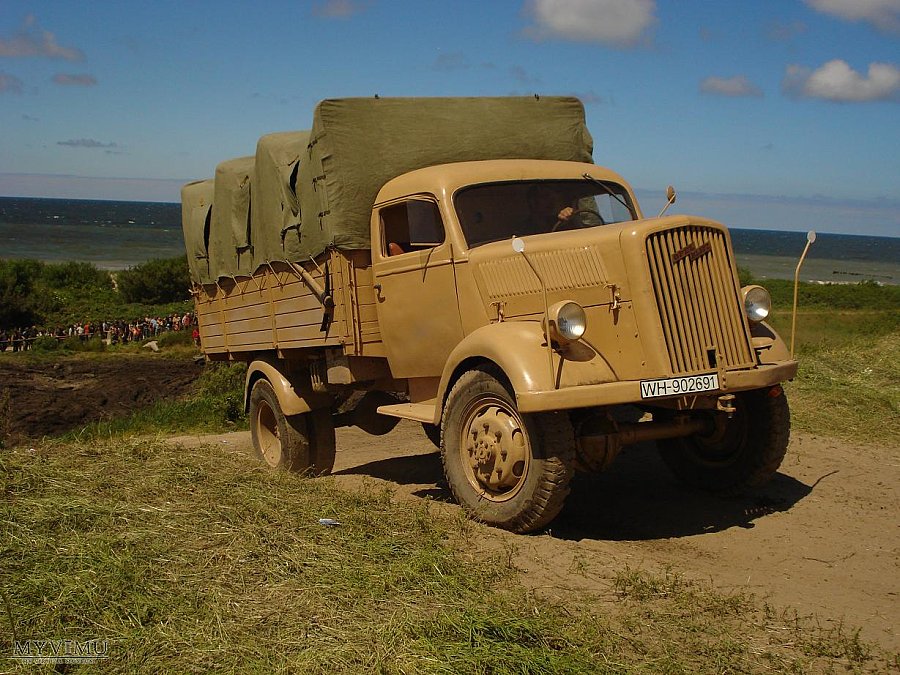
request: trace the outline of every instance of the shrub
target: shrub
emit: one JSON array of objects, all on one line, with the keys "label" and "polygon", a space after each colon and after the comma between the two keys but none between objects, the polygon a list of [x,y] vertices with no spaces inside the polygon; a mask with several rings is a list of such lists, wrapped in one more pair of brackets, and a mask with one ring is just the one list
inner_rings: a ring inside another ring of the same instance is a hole
[{"label": "shrub", "polygon": [[62,341],[62,347],[67,350],[71,351],[88,352],[98,352],[105,351],[106,347],[106,343],[102,339],[98,338],[84,339],[78,336],[71,336]]},{"label": "shrub", "polygon": [[189,296],[190,279],[186,256],[168,259],[154,259],[121,272],[117,276],[118,288],[124,300],[129,303],[162,304],[186,300]]},{"label": "shrub", "polygon": [[168,347],[180,345],[189,345],[193,344],[190,328],[182,330],[165,332],[158,336],[157,342],[160,347]]},{"label": "shrub", "polygon": [[44,267],[42,277],[47,286],[54,289],[85,289],[94,288],[111,289],[113,285],[110,273],[99,269],[92,263],[71,261],[71,262],[48,264]]},{"label": "shrub", "polygon": [[48,335],[44,335],[36,338],[32,344],[32,350],[38,352],[57,351],[60,347],[60,341],[55,337]]},{"label": "shrub", "polygon": [[41,323],[41,317],[35,305],[34,291],[36,282],[40,278],[44,264],[35,260],[0,260],[0,326],[25,326]]},{"label": "shrub", "polygon": [[213,412],[214,416],[223,421],[231,423],[240,421],[244,418],[243,399],[245,378],[247,369],[246,364],[240,363],[227,364],[209,363],[197,381],[194,397],[196,401],[205,403]]}]

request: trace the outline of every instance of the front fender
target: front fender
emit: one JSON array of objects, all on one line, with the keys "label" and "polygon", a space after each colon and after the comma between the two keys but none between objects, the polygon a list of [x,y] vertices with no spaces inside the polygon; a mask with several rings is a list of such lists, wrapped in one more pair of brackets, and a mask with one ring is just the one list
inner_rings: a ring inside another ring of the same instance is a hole
[{"label": "front fender", "polygon": [[[482,326],[465,337],[454,349],[449,356],[442,375],[436,399],[441,404],[460,373],[467,369],[466,362],[490,361],[497,365],[507,377],[518,400],[520,395],[580,385],[614,381],[618,379],[600,356],[592,349],[581,343],[576,343],[566,350],[566,356],[554,350],[552,371],[541,324],[535,321],[509,321]],[[439,423],[442,405],[435,405],[435,423]]]},{"label": "front fender", "polygon": [[793,359],[789,349],[786,343],[770,324],[764,321],[757,323],[751,323],[750,327],[753,346],[761,365],[769,365],[782,363]]}]

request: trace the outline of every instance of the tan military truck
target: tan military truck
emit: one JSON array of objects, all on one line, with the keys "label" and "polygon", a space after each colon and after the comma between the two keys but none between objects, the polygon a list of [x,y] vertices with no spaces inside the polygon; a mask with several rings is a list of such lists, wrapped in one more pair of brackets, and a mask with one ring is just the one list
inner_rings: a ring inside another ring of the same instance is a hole
[{"label": "tan military truck", "polygon": [[224,162],[213,180],[188,184],[183,190],[183,215],[203,350],[209,359],[247,361],[246,397],[254,448],[270,466],[324,474],[334,466],[335,426],[356,425],[373,434],[388,433],[400,418],[421,422],[427,435],[440,449],[449,488],[467,512],[485,522],[522,533],[546,526],[561,510],[574,471],[605,469],[624,445],[653,439],[674,473],[689,484],[717,492],[732,492],[763,483],[779,468],[788,443],[790,411],[780,384],[798,370],[784,342],[765,321],[771,301],[760,286],[740,287],[728,230],[717,222],[692,216],[645,217],[627,181],[591,161],[592,142],[577,98],[345,99],[319,103],[310,130],[262,136],[255,157]]}]

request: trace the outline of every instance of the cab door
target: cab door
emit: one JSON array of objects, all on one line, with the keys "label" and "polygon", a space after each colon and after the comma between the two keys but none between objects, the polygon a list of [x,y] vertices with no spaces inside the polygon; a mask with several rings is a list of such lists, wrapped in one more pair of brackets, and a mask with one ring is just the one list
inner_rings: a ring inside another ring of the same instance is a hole
[{"label": "cab door", "polygon": [[398,378],[419,377],[439,377],[449,354],[463,337],[458,305],[451,243],[447,237],[437,201],[431,196],[417,196],[393,201],[378,208],[373,215],[373,255],[373,267],[377,313],[382,339],[393,376]]}]

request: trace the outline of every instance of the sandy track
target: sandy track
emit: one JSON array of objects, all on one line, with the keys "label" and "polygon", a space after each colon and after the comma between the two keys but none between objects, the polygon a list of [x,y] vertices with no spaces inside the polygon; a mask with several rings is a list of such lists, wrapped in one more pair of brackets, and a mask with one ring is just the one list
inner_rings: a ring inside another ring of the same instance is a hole
[{"label": "sandy track", "polygon": [[[860,445],[795,433],[786,460],[775,480],[752,497],[721,499],[686,490],[671,477],[650,446],[625,451],[607,474],[577,477],[565,510],[546,533],[524,537],[484,527],[485,547],[511,550],[524,582],[538,592],[562,598],[573,593],[609,594],[613,575],[625,567],[655,570],[668,568],[694,579],[710,581],[718,588],[748,590],[776,607],[793,607],[802,615],[814,615],[824,624],[843,620],[847,627],[860,627],[864,637],[892,650],[900,650],[900,582],[900,449]],[[455,510],[443,480],[440,459],[418,425],[404,422],[385,437],[373,437],[355,429],[338,429],[338,456],[333,479],[350,490],[366,481],[387,482],[400,497],[429,498]],[[172,440],[194,448],[211,443],[251,451],[247,432],[217,436],[181,437]]]}]

